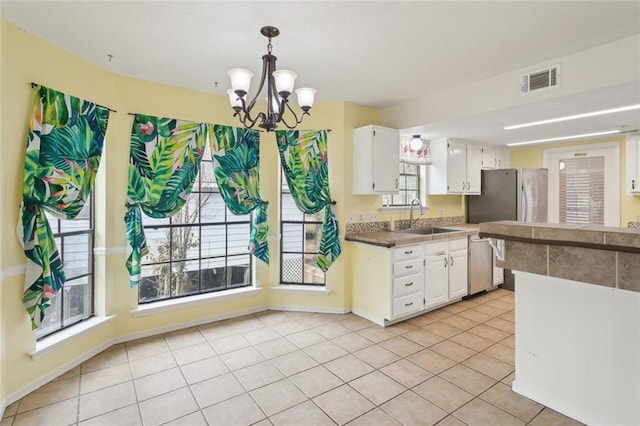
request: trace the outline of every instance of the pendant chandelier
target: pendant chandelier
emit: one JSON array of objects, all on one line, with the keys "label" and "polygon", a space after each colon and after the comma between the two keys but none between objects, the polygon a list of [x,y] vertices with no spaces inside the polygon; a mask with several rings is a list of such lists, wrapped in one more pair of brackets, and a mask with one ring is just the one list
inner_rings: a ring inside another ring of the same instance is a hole
[{"label": "pendant chandelier", "polygon": [[[313,104],[316,90],[309,88],[299,88],[295,90],[299,106],[302,112],[299,118],[289,104],[289,96],[293,93],[294,84],[297,74],[289,70],[276,70],[276,63],[277,57],[272,54],[272,48],[271,39],[277,37],[280,33],[277,27],[266,26],[261,29],[261,34],[269,39],[267,49],[268,53],[262,56],[263,62],[261,78],[257,92],[253,98],[247,103],[247,96],[253,74],[250,70],[236,68],[228,71],[231,81],[232,89],[227,90],[231,106],[239,120],[245,128],[253,128],[256,124],[267,131],[272,131],[278,127],[278,123],[283,123],[287,128],[292,129],[302,122],[305,115],[310,115],[309,111]],[[266,99],[266,112],[252,112],[266,83],[267,88]]]}]

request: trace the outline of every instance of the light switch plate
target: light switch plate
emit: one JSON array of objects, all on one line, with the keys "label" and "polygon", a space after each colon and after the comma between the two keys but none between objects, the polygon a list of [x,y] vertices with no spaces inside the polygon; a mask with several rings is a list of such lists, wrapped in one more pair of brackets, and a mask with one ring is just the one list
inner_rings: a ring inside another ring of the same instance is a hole
[{"label": "light switch plate", "polygon": [[373,211],[371,211],[369,216],[370,222],[376,222],[377,220],[377,212]]},{"label": "light switch plate", "polygon": [[363,213],[360,213],[359,216],[359,222],[362,223],[364,222],[364,217]]}]

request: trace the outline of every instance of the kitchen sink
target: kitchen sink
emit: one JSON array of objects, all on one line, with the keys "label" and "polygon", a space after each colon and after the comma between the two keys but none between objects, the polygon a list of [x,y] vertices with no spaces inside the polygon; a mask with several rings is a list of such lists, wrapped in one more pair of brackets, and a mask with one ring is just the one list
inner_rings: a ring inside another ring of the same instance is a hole
[{"label": "kitchen sink", "polygon": [[398,232],[416,234],[423,235],[427,235],[443,233],[456,232],[459,230],[453,229],[442,228],[432,227],[428,227],[424,228],[414,228],[395,231]]}]

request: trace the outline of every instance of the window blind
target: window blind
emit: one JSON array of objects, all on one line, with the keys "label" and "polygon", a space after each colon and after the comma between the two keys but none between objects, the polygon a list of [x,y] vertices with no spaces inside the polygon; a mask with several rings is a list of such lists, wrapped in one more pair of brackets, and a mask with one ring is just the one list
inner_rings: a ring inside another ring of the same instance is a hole
[{"label": "window blind", "polygon": [[597,224],[604,224],[604,156],[597,157],[586,157],[560,160],[559,190],[560,223]]}]

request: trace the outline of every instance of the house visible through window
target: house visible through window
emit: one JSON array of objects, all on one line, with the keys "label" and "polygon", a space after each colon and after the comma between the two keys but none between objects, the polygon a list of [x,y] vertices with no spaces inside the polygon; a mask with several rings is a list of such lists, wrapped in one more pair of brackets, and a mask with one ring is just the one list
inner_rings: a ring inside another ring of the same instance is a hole
[{"label": "house visible through window", "polygon": [[171,218],[156,219],[144,216],[143,221],[149,254],[143,258],[142,269],[142,278],[139,285],[139,302],[144,303],[252,285],[252,262],[248,247],[250,231],[250,215],[236,216],[228,210],[216,185],[211,158],[207,147],[201,166],[200,171],[188,200],[180,211]]},{"label": "house visible through window", "polygon": [[409,206],[413,199],[420,199],[420,165],[403,162],[399,162],[399,195],[383,195],[383,206]]},{"label": "house visible through window", "polygon": [[40,338],[77,323],[93,315],[93,256],[94,238],[92,204],[92,196],[85,204],[81,212],[72,220],[59,219],[46,212],[48,221],[54,236],[63,265],[65,276],[65,282],[62,288],[51,301],[51,305],[47,308],[43,322],[36,332],[36,337]]},{"label": "house visible through window", "polygon": [[284,284],[325,285],[325,273],[316,265],[319,249],[323,211],[310,215],[302,213],[296,206],[287,184],[284,174],[282,174],[280,213],[281,231],[280,282]]}]

